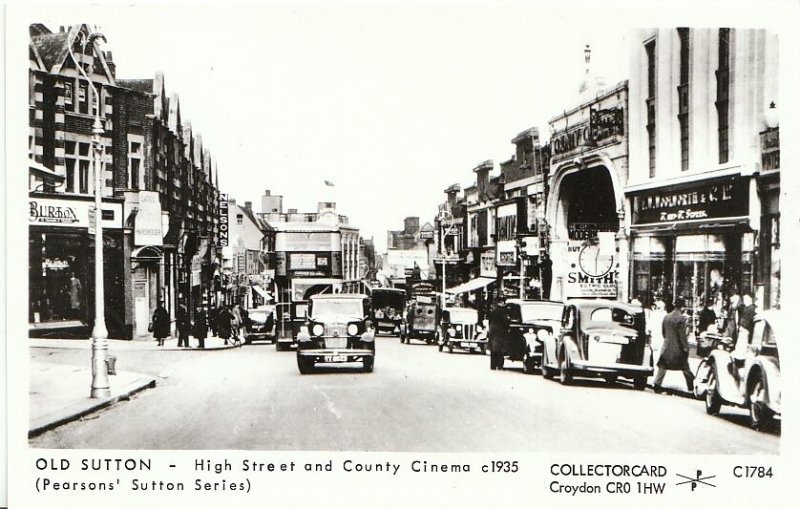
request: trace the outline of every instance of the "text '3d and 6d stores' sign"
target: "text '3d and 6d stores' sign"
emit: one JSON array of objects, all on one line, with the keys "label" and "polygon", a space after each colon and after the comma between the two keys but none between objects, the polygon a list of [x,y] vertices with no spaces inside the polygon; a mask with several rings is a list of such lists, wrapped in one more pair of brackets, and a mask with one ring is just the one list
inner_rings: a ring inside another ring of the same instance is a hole
[{"label": "text '3d and 6d stores' sign", "polygon": [[633,196],[633,225],[661,223],[673,223],[742,217],[748,216],[749,199],[748,179],[736,178],[676,187],[663,187],[638,193]]}]

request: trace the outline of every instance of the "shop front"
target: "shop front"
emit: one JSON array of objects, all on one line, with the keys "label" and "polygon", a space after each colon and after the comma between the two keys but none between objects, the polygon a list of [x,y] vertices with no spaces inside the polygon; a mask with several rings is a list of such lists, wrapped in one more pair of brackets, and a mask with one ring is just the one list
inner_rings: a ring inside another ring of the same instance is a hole
[{"label": "shop front", "polygon": [[[29,202],[29,336],[34,337],[89,337],[93,325],[94,309],[94,230],[89,227],[93,222],[94,200],[89,197],[64,197],[42,194],[30,194]],[[104,233],[104,251],[105,315],[110,337],[126,337],[122,259],[122,202],[109,199],[103,201],[102,214]]]},{"label": "shop front", "polygon": [[632,215],[631,295],[648,305],[659,300],[669,302],[677,298],[684,298],[689,315],[696,318],[707,303],[712,303],[719,317],[726,308],[732,294],[754,293],[755,234],[750,225],[750,177],[730,176],[695,182],[630,192],[629,196]]}]

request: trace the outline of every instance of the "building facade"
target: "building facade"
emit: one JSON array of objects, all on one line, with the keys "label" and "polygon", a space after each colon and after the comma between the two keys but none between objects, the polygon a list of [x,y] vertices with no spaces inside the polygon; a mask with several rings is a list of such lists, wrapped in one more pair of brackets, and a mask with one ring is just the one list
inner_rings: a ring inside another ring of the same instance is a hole
[{"label": "building facade", "polygon": [[[84,23],[53,32],[39,24],[30,26],[30,117],[31,199],[30,242],[31,334],[87,337],[92,325],[93,254],[90,215],[94,184],[92,125],[98,112],[103,129],[99,158],[103,175],[103,207],[105,284],[106,319],[110,337],[127,338],[146,335],[152,313],[160,299],[173,314],[179,302],[191,308],[192,281],[198,281],[195,303],[210,302],[219,236],[219,193],[212,179],[212,159],[200,140],[182,120],[177,96],[167,98],[162,74],[152,79],[118,80],[111,54],[80,43],[92,30]],[[51,211],[75,214],[75,220],[45,218]],[[61,309],[68,295],[68,312]],[[196,256],[198,278],[193,277]],[[90,81],[79,70],[84,69]]]},{"label": "building facade", "polygon": [[683,297],[694,316],[709,300],[722,312],[731,294],[752,293],[762,309],[780,305],[780,181],[779,132],[771,109],[778,100],[778,35],[765,30],[725,28],[705,29],[676,28],[639,30],[631,55],[630,104],[630,174],[625,193],[630,218],[631,260],[631,294],[644,301]]}]

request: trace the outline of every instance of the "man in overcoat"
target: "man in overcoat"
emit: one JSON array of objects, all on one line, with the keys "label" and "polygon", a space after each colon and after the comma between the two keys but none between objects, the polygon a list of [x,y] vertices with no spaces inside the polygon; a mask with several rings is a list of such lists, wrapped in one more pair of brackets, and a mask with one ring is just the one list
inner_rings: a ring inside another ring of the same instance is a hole
[{"label": "man in overcoat", "polygon": [[497,298],[494,309],[492,311],[489,318],[488,345],[491,353],[490,362],[490,368],[493,370],[502,370],[504,363],[504,357],[505,337],[507,333],[508,325],[508,319],[505,307],[505,298],[501,293]]},{"label": "man in overcoat", "polygon": [[664,392],[661,386],[667,370],[680,370],[683,374],[689,391],[693,391],[694,376],[689,366],[688,361],[689,348],[688,344],[686,319],[682,312],[685,305],[683,298],[677,298],[671,311],[667,314],[662,323],[662,329],[664,341],[657,365],[658,369],[654,382],[654,390],[658,393]]}]

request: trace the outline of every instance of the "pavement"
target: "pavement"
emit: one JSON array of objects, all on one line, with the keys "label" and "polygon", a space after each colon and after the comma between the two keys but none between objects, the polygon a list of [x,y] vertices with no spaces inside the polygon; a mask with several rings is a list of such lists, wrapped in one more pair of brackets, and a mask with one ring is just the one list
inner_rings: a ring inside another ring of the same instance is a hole
[{"label": "pavement", "polygon": [[[155,388],[157,381],[155,377],[139,373],[126,371],[117,371],[115,375],[109,375],[110,395],[106,397],[90,398],[90,390],[92,377],[91,366],[64,365],[32,361],[30,365],[29,408],[29,438],[61,425],[78,419],[115,403],[129,399],[131,395],[148,388]],[[177,347],[177,338],[167,338],[163,346],[159,346],[155,340],[149,337],[135,340],[119,340],[109,339],[109,355],[113,356],[115,352],[136,350],[141,351],[181,350],[188,352],[196,352],[236,348],[217,337],[206,338],[204,350],[199,348],[195,339],[190,337],[191,348]],[[91,350],[91,339],[49,339],[30,338],[29,348],[56,349],[74,349]]]}]

